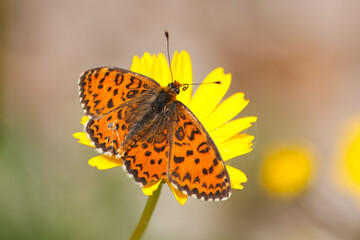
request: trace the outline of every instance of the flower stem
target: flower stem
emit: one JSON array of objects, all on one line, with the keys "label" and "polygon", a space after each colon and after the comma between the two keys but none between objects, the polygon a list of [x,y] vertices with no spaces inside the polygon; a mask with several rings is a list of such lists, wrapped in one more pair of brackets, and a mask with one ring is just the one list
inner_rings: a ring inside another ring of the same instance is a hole
[{"label": "flower stem", "polygon": [[147,227],[151,217],[154,210],[160,194],[161,190],[163,184],[160,184],[158,188],[153,194],[152,196],[149,196],[145,207],[143,211],[142,215],[137,226],[130,239],[131,240],[140,240]]}]

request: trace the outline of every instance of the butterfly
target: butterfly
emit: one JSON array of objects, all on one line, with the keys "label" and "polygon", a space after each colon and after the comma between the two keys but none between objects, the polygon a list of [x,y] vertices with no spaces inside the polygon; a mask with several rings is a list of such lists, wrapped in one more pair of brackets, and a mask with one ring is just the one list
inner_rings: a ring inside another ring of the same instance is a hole
[{"label": "butterfly", "polygon": [[220,154],[212,139],[195,115],[181,102],[176,100],[176,96],[183,90],[186,90],[187,85],[174,81],[163,87],[151,78],[134,72],[114,67],[102,67],[86,70],[79,78],[79,91],[80,99],[84,112],[89,118],[85,125],[85,131],[98,152],[105,155],[112,156],[122,161],[124,170],[134,178],[135,182],[142,186],[150,182],[166,178],[176,188],[189,196],[204,200],[225,200],[230,196],[231,192],[230,178]]}]

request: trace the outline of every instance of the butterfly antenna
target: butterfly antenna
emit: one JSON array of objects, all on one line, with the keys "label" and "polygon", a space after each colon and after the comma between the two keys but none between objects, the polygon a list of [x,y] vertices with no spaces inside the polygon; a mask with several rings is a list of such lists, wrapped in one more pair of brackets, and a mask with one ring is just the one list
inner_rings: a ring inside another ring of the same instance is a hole
[{"label": "butterfly antenna", "polygon": [[181,86],[183,91],[185,91],[189,86],[190,85],[196,85],[211,84],[222,84],[222,82],[220,81],[216,81],[214,82],[198,83],[187,84],[183,84],[179,85]]},{"label": "butterfly antenna", "polygon": [[189,85],[196,85],[211,84],[222,84],[222,81],[216,81],[214,82],[199,83],[193,83]]},{"label": "butterfly antenna", "polygon": [[170,71],[172,84],[174,82],[173,77],[171,66],[170,56],[169,43],[169,34],[168,30],[164,30],[167,41],[167,50],[168,60]]}]

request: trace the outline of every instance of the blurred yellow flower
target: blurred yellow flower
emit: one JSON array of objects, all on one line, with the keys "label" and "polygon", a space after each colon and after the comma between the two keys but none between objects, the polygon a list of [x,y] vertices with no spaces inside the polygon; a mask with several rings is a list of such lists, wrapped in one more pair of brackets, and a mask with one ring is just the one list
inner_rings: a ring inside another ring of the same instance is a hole
[{"label": "blurred yellow flower", "polygon": [[[204,79],[203,83],[210,82],[221,81],[223,84],[201,84],[195,94],[192,97],[192,85],[190,85],[186,91],[182,91],[177,95],[177,99],[185,104],[196,116],[203,125],[217,146],[220,153],[224,161],[228,160],[247,153],[252,150],[252,142],[254,137],[242,132],[251,126],[258,119],[255,117],[245,117],[240,119],[230,120],[233,118],[245,108],[249,101],[244,99],[244,93],[237,93],[221,102],[229,87],[231,82],[231,75],[224,73],[222,68],[216,68]],[[169,68],[165,56],[161,53],[156,56],[145,53],[141,58],[134,56],[130,70],[147,76],[157,81],[161,85],[166,87],[171,80]],[[173,73],[173,78],[180,83],[192,84],[192,67],[189,54],[185,51],[178,53],[176,50],[171,63],[171,69]],[[142,188],[145,195],[152,195],[162,181],[163,180],[167,183],[174,194],[178,202],[182,205],[187,201],[187,195],[180,191],[172,185],[166,177],[154,182],[150,182]],[[104,155],[100,155],[89,160],[90,165],[99,169],[106,169],[121,166],[122,162],[113,157],[109,157]],[[229,174],[232,189],[243,189],[241,184],[247,181],[246,175],[242,171],[230,166],[226,166]],[[78,132],[73,135],[81,143],[88,146],[94,147],[84,132]],[[87,123],[87,117],[83,117],[81,124]]]},{"label": "blurred yellow flower", "polygon": [[271,152],[267,154],[262,164],[260,175],[260,182],[264,189],[272,196],[280,198],[289,199],[302,193],[309,185],[314,173],[314,161],[312,153],[308,149],[297,146],[281,146],[283,147],[274,148]]},{"label": "blurred yellow flower", "polygon": [[354,119],[347,124],[340,139],[338,146],[340,147],[337,159],[335,162],[334,175],[336,177],[332,177],[336,182],[341,184],[341,187],[345,187],[349,192],[355,196],[360,200],[360,117]]}]

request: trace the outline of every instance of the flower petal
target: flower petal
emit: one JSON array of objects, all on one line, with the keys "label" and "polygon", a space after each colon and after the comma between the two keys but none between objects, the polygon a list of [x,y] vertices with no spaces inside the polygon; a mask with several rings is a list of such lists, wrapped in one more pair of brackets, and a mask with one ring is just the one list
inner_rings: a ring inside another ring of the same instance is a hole
[{"label": "flower petal", "polygon": [[187,200],[188,196],[187,195],[183,193],[172,185],[169,181],[170,180],[166,179],[165,180],[169,186],[174,195],[176,199],[180,204],[180,205],[184,205]]},{"label": "flower petal", "polygon": [[151,74],[151,68],[153,61],[153,59],[151,55],[147,52],[146,51],[140,60],[139,57],[135,55],[133,59],[132,66],[131,64],[130,71],[132,71],[150,77],[152,76],[148,76]]},{"label": "flower petal", "polygon": [[150,77],[156,81],[162,86],[167,86],[171,81],[171,77],[168,63],[167,62],[166,58],[163,53],[159,53],[156,57],[152,58],[154,59],[153,62],[151,69],[151,75]]},{"label": "flower petal", "polygon": [[85,145],[90,147],[94,147],[94,145],[93,145],[85,132],[77,132],[73,134],[73,137],[79,140],[78,141],[78,142]]},{"label": "flower petal", "polygon": [[258,117],[254,117],[250,116],[252,117],[246,117],[234,120],[227,123],[222,126],[211,131],[209,131],[209,133],[212,139],[216,139],[216,142],[219,144],[225,141],[248,128],[252,125],[252,123],[256,122],[257,118]]},{"label": "flower petal", "polygon": [[160,179],[160,180],[148,182],[145,186],[142,187],[142,190],[144,194],[149,196],[153,195],[153,192],[157,190],[159,186],[162,181],[162,179]]},{"label": "flower petal", "polygon": [[217,68],[210,73],[205,79],[202,83],[208,83],[212,82],[221,81],[221,84],[201,84],[198,88],[190,102],[188,106],[190,109],[197,117],[201,122],[209,116],[209,115],[215,108],[224,96],[230,85],[231,81],[231,74],[224,75],[223,68]]},{"label": "flower petal", "polygon": [[226,161],[233,158],[247,153],[251,151],[252,149],[254,136],[253,136],[246,134],[238,134],[238,135],[220,144],[215,143],[218,147],[220,153],[224,161]]},{"label": "flower petal", "polygon": [[121,159],[117,159],[103,155],[99,155],[90,159],[88,162],[89,165],[93,167],[97,167],[98,170],[103,170],[112,168],[122,166],[122,161]]},{"label": "flower petal", "polygon": [[210,116],[203,121],[203,126],[209,131],[210,131],[224,124],[230,120],[243,110],[249,102],[249,100],[245,100],[244,98],[244,94],[242,93],[236,93],[225,100],[219,105],[217,107],[211,114]]},{"label": "flower petal", "polygon": [[173,77],[175,81],[176,80],[181,84],[190,84],[186,90],[187,91],[180,91],[180,93],[177,97],[177,101],[178,100],[182,102],[186,105],[190,102],[192,94],[192,87],[193,77],[191,59],[189,53],[185,51],[181,51],[178,55],[176,51],[173,57],[173,59],[171,65],[173,73]]},{"label": "flower petal", "polygon": [[84,125],[89,119],[89,117],[87,116],[83,116],[81,119],[80,123]]},{"label": "flower petal", "polygon": [[243,189],[243,186],[240,184],[246,182],[247,182],[247,178],[245,174],[240,170],[231,166],[227,165],[226,167],[230,178],[231,187],[234,189]]},{"label": "flower petal", "polygon": [[135,72],[140,73],[141,69],[141,62],[138,56],[136,54],[133,58],[132,63],[130,68],[130,72],[131,71]]}]

